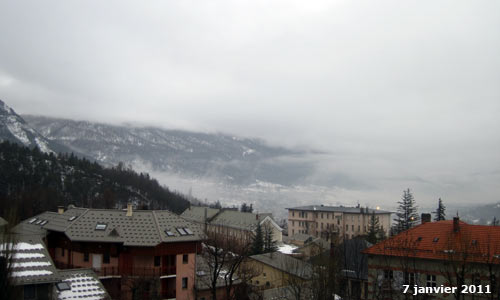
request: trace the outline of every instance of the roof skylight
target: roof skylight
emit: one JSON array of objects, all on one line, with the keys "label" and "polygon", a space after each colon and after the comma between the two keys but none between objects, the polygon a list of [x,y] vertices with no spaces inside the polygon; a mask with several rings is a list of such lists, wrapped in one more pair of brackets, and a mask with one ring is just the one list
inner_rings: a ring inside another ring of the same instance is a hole
[{"label": "roof skylight", "polygon": [[168,230],[165,230],[166,235],[170,237],[173,236],[174,236],[176,235],[172,232]]},{"label": "roof skylight", "polygon": [[57,290],[60,291],[64,291],[71,290],[71,288],[68,282],[60,282],[56,284]]},{"label": "roof skylight", "polygon": [[27,223],[33,224],[36,220],[37,222],[37,218],[32,218],[34,219],[32,219]]},{"label": "roof skylight", "polygon": [[45,220],[39,224],[42,226],[43,226],[49,222],[46,220]]},{"label": "roof skylight", "polygon": [[188,235],[194,235],[194,233],[188,228],[184,228],[184,229]]},{"label": "roof skylight", "polygon": [[188,233],[182,228],[176,228],[176,229],[179,233],[181,236],[188,235]]},{"label": "roof skylight", "polygon": [[76,216],[71,216],[68,220],[68,221],[72,221],[76,219],[78,217]]},{"label": "roof skylight", "polygon": [[107,224],[101,223],[97,223],[96,226],[95,230],[105,230],[107,228]]}]

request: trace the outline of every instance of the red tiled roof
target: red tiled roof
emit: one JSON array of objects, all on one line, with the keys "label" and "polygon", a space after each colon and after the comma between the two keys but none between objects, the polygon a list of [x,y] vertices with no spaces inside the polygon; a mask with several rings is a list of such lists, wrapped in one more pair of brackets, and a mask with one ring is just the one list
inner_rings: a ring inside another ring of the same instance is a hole
[{"label": "red tiled roof", "polygon": [[429,259],[464,259],[464,255],[467,255],[466,260],[478,262],[487,262],[500,264],[500,226],[471,225],[458,220],[459,230],[454,233],[453,224],[454,220],[446,220],[444,221],[424,223],[379,243],[365,250],[364,253],[374,255],[402,256]]}]

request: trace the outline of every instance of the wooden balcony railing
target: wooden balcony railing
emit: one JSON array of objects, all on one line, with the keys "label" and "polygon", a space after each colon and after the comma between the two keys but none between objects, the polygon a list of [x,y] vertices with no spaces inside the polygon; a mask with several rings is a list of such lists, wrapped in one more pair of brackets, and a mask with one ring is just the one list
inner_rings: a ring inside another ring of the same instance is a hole
[{"label": "wooden balcony railing", "polygon": [[[101,268],[92,268],[98,276],[129,276],[152,277],[158,277],[172,275],[176,275],[176,266],[156,267],[120,267],[122,266],[115,267],[101,266]],[[59,262],[55,262],[56,267],[60,269],[86,268],[85,267],[76,265],[72,265],[64,263]]]}]

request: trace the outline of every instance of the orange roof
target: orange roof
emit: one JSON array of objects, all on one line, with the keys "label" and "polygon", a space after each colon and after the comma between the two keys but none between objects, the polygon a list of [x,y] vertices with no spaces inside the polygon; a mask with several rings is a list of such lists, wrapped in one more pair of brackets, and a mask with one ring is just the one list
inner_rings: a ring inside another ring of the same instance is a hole
[{"label": "orange roof", "polygon": [[453,220],[446,220],[437,222],[429,222],[417,226],[364,250],[365,254],[412,257],[428,259],[463,260],[465,256],[467,261],[484,262],[500,264],[500,226],[470,225],[462,221],[458,221],[458,232],[453,231]]}]

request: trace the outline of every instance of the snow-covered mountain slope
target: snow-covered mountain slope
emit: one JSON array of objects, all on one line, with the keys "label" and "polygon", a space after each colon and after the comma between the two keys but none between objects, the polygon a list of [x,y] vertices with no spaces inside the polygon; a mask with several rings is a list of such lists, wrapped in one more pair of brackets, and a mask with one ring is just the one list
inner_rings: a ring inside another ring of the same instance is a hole
[{"label": "snow-covered mountain slope", "polygon": [[57,144],[47,139],[33,128],[20,116],[11,108],[2,101],[0,99],[0,141],[8,140],[31,148],[36,146],[42,151],[46,153],[68,151],[68,149]]},{"label": "snow-covered mountain slope", "polygon": [[134,166],[143,165],[151,170],[175,173],[189,176],[217,178],[232,184],[250,184],[259,181],[288,185],[299,182],[309,175],[312,170],[312,165],[299,159],[304,153],[283,148],[270,146],[262,141],[255,139],[240,138],[228,135],[199,133],[150,127],[119,126],[81,121],[26,115],[25,120],[38,131],[47,138],[93,158],[106,165],[115,165],[121,162]]}]

